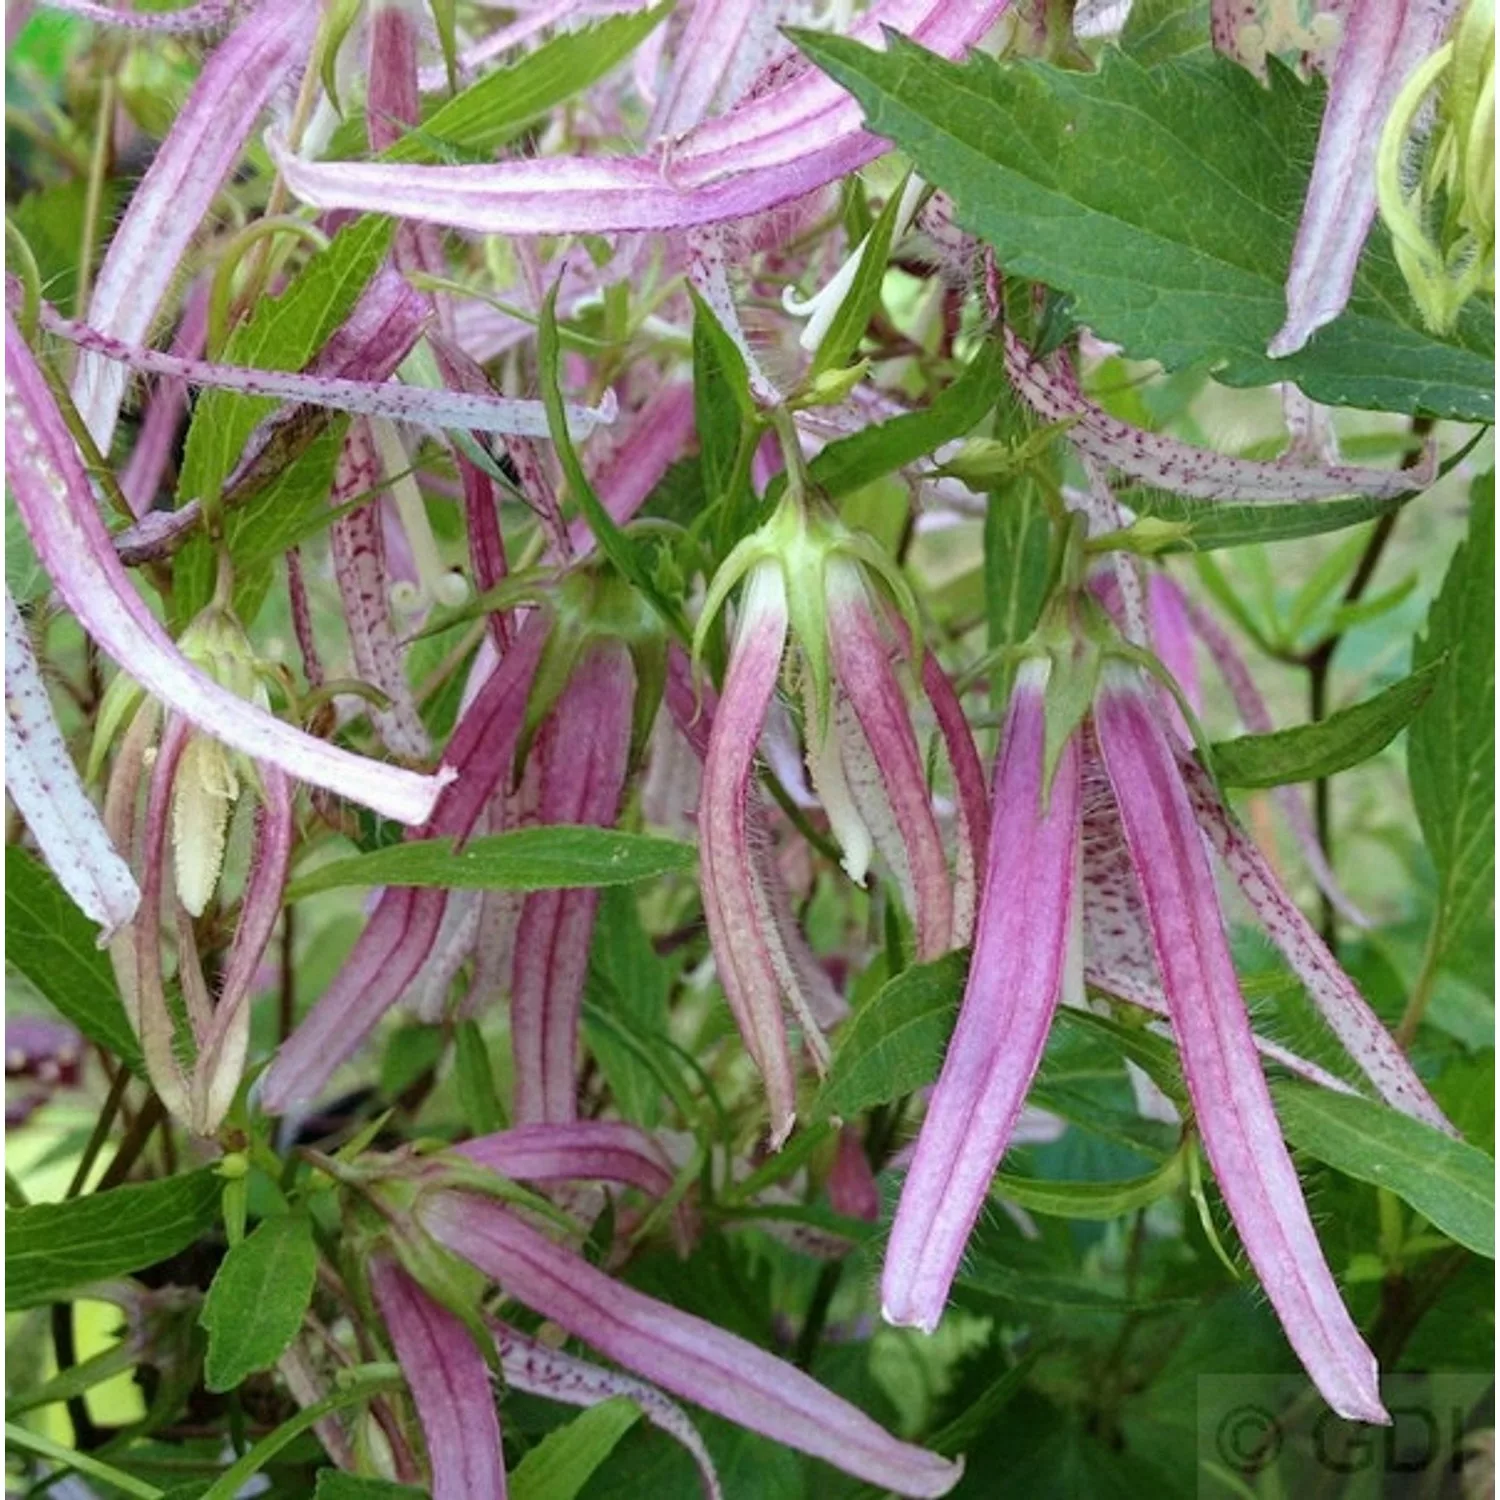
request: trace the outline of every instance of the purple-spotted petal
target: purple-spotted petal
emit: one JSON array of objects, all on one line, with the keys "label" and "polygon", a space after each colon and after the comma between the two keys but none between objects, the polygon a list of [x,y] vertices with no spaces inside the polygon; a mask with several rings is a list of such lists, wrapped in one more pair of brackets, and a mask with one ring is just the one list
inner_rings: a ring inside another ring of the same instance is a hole
[{"label": "purple-spotted petal", "polygon": [[957,1025],[930,1101],[894,1221],[881,1279],[882,1308],[887,1321],[933,1330],[941,1318],[950,1286],[1035,1073],[1061,991],[1075,913],[1080,827],[1080,754],[1076,734],[1063,745],[1050,788],[1043,785],[1045,664],[1026,663],[1018,674],[993,787],[989,858],[976,928],[974,955]]},{"label": "purple-spotted petal", "polygon": [[146,690],[206,732],[255,759],[275,764],[292,776],[354,799],[389,817],[414,824],[428,815],[452,772],[425,776],[360,757],[298,730],[225,689],[187,661],[131,586],[99,515],[86,471],[33,355],[8,316],[6,324],[6,471],[17,506],[38,554],[65,602],[97,644]]},{"label": "purple-spotted petal", "polygon": [[1153,946],[1204,1148],[1247,1253],[1295,1351],[1326,1400],[1343,1417],[1368,1421],[1387,1421],[1379,1396],[1376,1362],[1345,1307],[1322,1252],[1273,1109],[1231,959],[1204,841],[1173,753],[1143,686],[1112,668],[1094,708],[1096,733],[1149,917]]},{"label": "purple-spotted petal", "polygon": [[1069,376],[1037,359],[1009,329],[1005,335],[1007,369],[1014,386],[1031,407],[1047,422],[1069,422],[1068,437],[1082,454],[1129,477],[1191,498],[1253,502],[1308,501],[1357,494],[1387,499],[1430,485],[1436,473],[1436,450],[1430,450],[1420,468],[1392,470],[1306,463],[1299,458],[1249,460],[1190,445],[1165,435],[1141,429],[1115,417],[1086,397]]},{"label": "purple-spotted petal", "polygon": [[72,900],[101,928],[102,943],[133,918],[141,897],[127,862],[121,857],[83,786],[54,717],[25,623],[7,588],[5,596],[6,625],[5,694],[5,786],[46,861]]},{"label": "purple-spotted petal", "polygon": [[509,1294],[636,1374],[737,1424],[906,1496],[945,1495],[961,1477],[962,1465],[897,1440],[853,1406],[789,1364],[731,1334],[610,1278],[494,1201],[445,1190],[425,1196],[417,1206],[421,1224],[436,1240],[483,1271]]}]

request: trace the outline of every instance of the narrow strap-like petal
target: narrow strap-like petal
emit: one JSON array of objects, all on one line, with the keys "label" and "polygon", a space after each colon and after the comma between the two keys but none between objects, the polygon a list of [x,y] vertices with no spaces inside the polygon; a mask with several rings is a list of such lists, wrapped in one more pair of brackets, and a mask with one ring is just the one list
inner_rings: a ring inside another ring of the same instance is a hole
[{"label": "narrow strap-like petal", "polygon": [[694,1460],[705,1500],[720,1500],[722,1493],[711,1455],[688,1415],[655,1387],[633,1377],[588,1362],[533,1340],[506,1324],[491,1321],[506,1386],[567,1405],[588,1407],[622,1395],[637,1405],[648,1422],[679,1442]]},{"label": "narrow strap-like petal", "polygon": [[932,1331],[942,1316],[950,1286],[1035,1073],[1063,985],[1065,962],[1075,915],[1081,808],[1078,737],[1072,736],[1062,748],[1050,788],[1043,783],[1045,665],[1027,662],[1018,675],[994,780],[988,866],[976,927],[975,949],[958,1021],[927,1110],[892,1228],[880,1286],[886,1320]]},{"label": "narrow strap-like petal", "polygon": [[382,1257],[370,1265],[371,1286],[414,1401],[423,1432],[431,1475],[433,1500],[504,1500],[507,1492],[498,1413],[488,1365],[465,1324],[433,1300],[397,1265]]},{"label": "narrow strap-like petal", "polygon": [[1448,1133],[1455,1133],[1398,1045],[1277,878],[1268,861],[1222,801],[1197,761],[1182,759],[1181,772],[1199,822],[1214,849],[1271,938],[1344,1048],[1389,1105]]},{"label": "narrow strap-like petal", "polygon": [[272,762],[299,779],[339,793],[400,821],[416,824],[428,815],[452,772],[425,776],[360,757],[292,727],[215,683],[185,659],[131,585],[101,519],[82,463],[35,359],[8,315],[6,322],[6,426],[5,467],[16,503],[36,550],[58,590],[85,629],[142,687],[207,733],[257,760]]},{"label": "narrow strap-like petal", "polygon": [[567,1124],[528,1124],[473,1139],[454,1148],[459,1154],[504,1176],[517,1180],[549,1183],[594,1180],[626,1183],[660,1199],[670,1190],[674,1179],[672,1164],[659,1144],[639,1127],[620,1121],[576,1120]]},{"label": "narrow strap-like petal", "polygon": [[1294,1349],[1330,1406],[1351,1420],[1384,1421],[1375,1361],[1343,1303],[1319,1243],[1271,1103],[1229,951],[1206,847],[1174,756],[1142,685],[1111,675],[1095,706],[1095,725],[1103,758],[1119,807],[1125,836],[1150,919],[1154,949],[1203,1143],[1242,1243]]},{"label": "narrow strap-like petal", "polygon": [[101,943],[132,919],[141,897],[128,865],[116,849],[80,779],[54,717],[24,621],[7,588],[5,595],[6,627],[5,693],[6,701],[5,752],[5,785],[46,861],[70,897],[90,919],[101,926]]},{"label": "narrow strap-like petal", "polygon": [[432,1236],[495,1280],[506,1292],[636,1374],[724,1418],[903,1495],[940,1497],[957,1484],[963,1466],[893,1438],[862,1412],[792,1366],[732,1334],[617,1282],[492,1200],[454,1192],[436,1192],[419,1201],[419,1220]]}]

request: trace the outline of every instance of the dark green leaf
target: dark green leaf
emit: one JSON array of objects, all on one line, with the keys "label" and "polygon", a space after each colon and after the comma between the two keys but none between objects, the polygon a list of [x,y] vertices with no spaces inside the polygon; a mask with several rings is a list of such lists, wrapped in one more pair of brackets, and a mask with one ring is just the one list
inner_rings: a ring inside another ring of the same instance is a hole
[{"label": "dark green leaf", "polygon": [[622,1397],[616,1397],[585,1410],[566,1425],[548,1434],[509,1475],[509,1493],[513,1500],[573,1500],[641,1414],[637,1405]]},{"label": "dark green leaf", "polygon": [[959,67],[897,37],[881,52],[841,37],[798,32],[797,45],[861,101],[870,130],[906,151],[923,177],[951,193],[959,222],[992,243],[1007,271],[1074,295],[1077,319],[1136,358],[1158,358],[1169,370],[1204,363],[1229,385],[1260,385],[1290,379],[1323,403],[1493,421],[1493,311],[1471,303],[1450,340],[1426,332],[1379,229],[1371,236],[1347,311],[1296,355],[1272,361],[1264,351],[1285,317],[1285,282],[1323,112],[1323,90],[1273,65],[1268,87],[1228,58],[1198,52],[1147,69],[1121,51],[1106,48],[1098,72],[1067,70],[1028,60],[1004,65],[977,53]]},{"label": "dark green leaf", "polygon": [[212,1392],[233,1390],[247,1375],[272,1366],[295,1337],[310,1301],[315,1280],[317,1256],[310,1219],[302,1212],[289,1212],[264,1220],[249,1236],[230,1249],[214,1277],[199,1318],[208,1335],[204,1385]]},{"label": "dark green leaf", "polygon": [[913,966],[886,984],[848,1023],[813,1111],[815,1118],[852,1117],[877,1104],[889,1102],[928,1084],[936,1077],[955,1018],[967,971],[968,953],[956,952],[930,963]]},{"label": "dark green leaf", "polygon": [[6,963],[22,974],[84,1036],[113,1054],[138,1075],[144,1072],[139,1046],[121,1002],[109,957],[97,944],[98,929],[72,902],[50,871],[17,845],[7,845],[5,855]]},{"label": "dark green leaf", "polygon": [[857,351],[871,318],[878,307],[897,219],[907,179],[893,191],[870,231],[853,279],[817,348],[809,373],[809,380],[814,381],[823,373],[841,369]]},{"label": "dark green leaf", "polygon": [[286,892],[289,900],[344,886],[385,885],[531,891],[549,889],[621,885],[691,868],[697,856],[693,845],[656,837],[582,825],[530,827],[473,839],[455,853],[453,839],[408,841],[328,864],[296,880]]},{"label": "dark green leaf", "polygon": [[1493,1260],[1495,1256],[1495,1162],[1484,1153],[1382,1104],[1305,1084],[1286,1082],[1272,1085],[1276,1106],[1287,1139],[1298,1149],[1351,1176],[1390,1189],[1452,1239]]},{"label": "dark green leaf", "polygon": [[927,407],[899,416],[826,445],[810,462],[809,470],[814,483],[830,497],[842,496],[933,453],[938,447],[969,432],[987,416],[1006,387],[1003,360],[998,341],[985,338],[960,376],[940,392]]},{"label": "dark green leaf", "polygon": [[1134,0],[1120,39],[1121,47],[1146,67],[1190,53],[1206,51],[1210,45],[1209,6],[1206,0]]},{"label": "dark green leaf", "polygon": [[455,1071],[461,1109],[470,1133],[482,1136],[505,1128],[505,1118],[496,1093],[493,1070],[488,1048],[476,1022],[469,1018],[460,1023],[455,1032]]},{"label": "dark green leaf", "polygon": [[1454,555],[1440,594],[1431,607],[1425,629],[1414,645],[1413,662],[1417,669],[1444,659],[1437,687],[1412,724],[1408,740],[1408,772],[1418,818],[1439,877],[1435,959],[1464,939],[1465,934],[1494,911],[1495,789],[1494,587],[1495,551],[1494,479],[1492,471],[1472,486],[1469,536]]},{"label": "dark green leaf", "polygon": [[[1019,645],[1033,633],[1045,603],[1050,574],[1052,528],[1045,502],[1034,479],[1023,475],[1001,492],[990,495],[984,523],[984,573],[988,648]],[[998,661],[991,674],[991,703],[999,710],[1007,702],[1013,669]]]},{"label": "dark green leaf", "polygon": [[313,1500],[426,1500],[427,1490],[383,1480],[353,1475],[334,1469],[322,1469],[318,1474]]},{"label": "dark green leaf", "polygon": [[1407,725],[1436,688],[1443,663],[1431,662],[1371,698],[1336,712],[1321,721],[1271,733],[1246,736],[1214,743],[1211,748],[1214,769],[1222,785],[1246,788],[1264,788],[1325,778],[1373,757]]},{"label": "dark green leaf", "polygon": [[1175,1191],[1184,1177],[1181,1155],[1171,1157],[1161,1167],[1136,1178],[1107,1182],[1072,1182],[1023,1177],[1013,1173],[997,1173],[991,1184],[991,1196],[1043,1215],[1076,1220],[1111,1220],[1136,1211]]},{"label": "dark green leaf", "polygon": [[1361,497],[1315,502],[1286,503],[1242,503],[1196,500],[1145,487],[1121,489],[1118,499],[1138,514],[1185,529],[1177,536],[1164,538],[1157,547],[1162,554],[1181,551],[1200,553],[1276,541],[1296,540],[1360,525],[1404,506],[1410,497],[1383,499]]},{"label": "dark green leaf", "polygon": [[42,1204],[11,1210],[6,1214],[5,1289],[7,1309],[28,1307],[59,1298],[87,1282],[143,1270],[181,1251],[201,1237],[216,1222],[222,1183],[211,1170],[201,1169],[172,1178],[118,1188],[54,1204]]}]

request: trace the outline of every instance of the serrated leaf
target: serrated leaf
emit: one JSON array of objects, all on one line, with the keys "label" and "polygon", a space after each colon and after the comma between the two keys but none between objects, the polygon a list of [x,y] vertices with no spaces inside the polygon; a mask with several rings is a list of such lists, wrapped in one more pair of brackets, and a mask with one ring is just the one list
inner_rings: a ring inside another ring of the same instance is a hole
[{"label": "serrated leaf", "polygon": [[1292,1146],[1354,1178],[1390,1189],[1450,1238],[1491,1259],[1495,1259],[1495,1162],[1484,1153],[1382,1104],[1300,1083],[1278,1083],[1272,1089],[1283,1131]]},{"label": "serrated leaf", "polygon": [[1443,663],[1431,662],[1370,698],[1329,715],[1326,719],[1285,730],[1215,742],[1211,747],[1214,771],[1222,785],[1244,788],[1265,788],[1322,779],[1372,758],[1412,720],[1437,687]]},{"label": "serrated leaf", "polygon": [[293,1211],[267,1219],[227,1253],[211,1284],[198,1321],[209,1332],[204,1377],[208,1391],[223,1392],[234,1389],[251,1373],[271,1367],[295,1337],[311,1299],[316,1273],[317,1253],[310,1220],[305,1213]]},{"label": "serrated leaf", "polygon": [[1434,935],[1434,958],[1440,957],[1494,910],[1495,790],[1494,576],[1495,554],[1494,476],[1491,471],[1472,485],[1469,534],[1454,556],[1423,631],[1414,644],[1413,663],[1417,669],[1445,658],[1436,688],[1412,724],[1408,740],[1408,773],[1418,820],[1438,873],[1437,926]]},{"label": "serrated leaf", "polygon": [[639,1407],[623,1397],[616,1397],[589,1408],[567,1424],[548,1433],[508,1476],[510,1500],[573,1500],[641,1414]]},{"label": "serrated leaf", "polygon": [[5,1258],[5,1298],[8,1311],[59,1299],[85,1283],[146,1269],[186,1248],[208,1231],[217,1220],[222,1183],[210,1169],[202,1169],[166,1179],[120,1187],[59,1203],[10,1208],[6,1215]]},{"label": "serrated leaf", "polygon": [[74,904],[49,870],[20,847],[7,844],[5,855],[5,962],[23,975],[85,1037],[118,1057],[136,1075],[145,1072],[138,1043],[120,999],[110,959],[97,945],[97,928]]},{"label": "serrated leaf", "polygon": [[968,433],[987,416],[1006,387],[1003,359],[997,340],[985,339],[959,377],[946,387],[926,407],[871,426],[826,445],[811,461],[808,470],[816,486],[831,498],[837,498],[922,459],[947,442]]},{"label": "serrated leaf", "polygon": [[1196,500],[1145,487],[1120,489],[1118,499],[1134,513],[1184,528],[1180,536],[1164,539],[1157,550],[1164,554],[1174,552],[1206,552],[1270,542],[1302,539],[1361,525],[1403,507],[1411,496],[1382,499],[1358,497],[1325,501],[1289,503],[1242,503]]},{"label": "serrated leaf", "polygon": [[[394,223],[378,217],[364,217],[340,232],[326,250],[314,254],[280,297],[264,299],[230,337],[221,356],[224,362],[266,369],[293,370],[303,368],[349,312],[387,252]],[[178,490],[179,504],[218,491],[256,426],[281,404],[277,400],[208,389],[196,401],[186,441]],[[314,492],[326,510],[327,477],[338,448],[325,434],[256,498],[224,515],[225,542],[234,560],[258,547],[265,524],[275,525],[292,498]],[[215,550],[200,532],[184,546],[174,562],[173,620],[180,629],[210,600],[215,576]],[[246,621],[254,615],[245,599],[237,589],[237,602]]]},{"label": "serrated leaf", "polygon": [[1292,380],[1322,403],[1493,421],[1493,309],[1471,303],[1450,340],[1427,333],[1378,227],[1366,248],[1347,311],[1294,356],[1272,361],[1264,350],[1285,316],[1285,282],[1321,123],[1324,91],[1273,65],[1268,87],[1228,58],[1204,53],[1175,58],[1149,69],[1116,49],[1105,49],[1098,72],[1069,71],[1035,61],[998,62],[978,54],[955,66],[894,35],[883,53],[836,36],[797,32],[797,45],[863,104],[868,129],[901,147],[924,178],[950,193],[958,222],[993,245],[1007,271],[1073,294],[1077,319],[1136,358],[1156,358],[1169,370],[1202,363],[1232,386]]},{"label": "serrated leaf", "polygon": [[286,893],[289,901],[338,887],[381,885],[529,891],[627,884],[691,868],[697,859],[693,845],[658,837],[584,825],[561,825],[523,828],[470,840],[455,852],[453,839],[412,840],[330,863],[295,880]]}]

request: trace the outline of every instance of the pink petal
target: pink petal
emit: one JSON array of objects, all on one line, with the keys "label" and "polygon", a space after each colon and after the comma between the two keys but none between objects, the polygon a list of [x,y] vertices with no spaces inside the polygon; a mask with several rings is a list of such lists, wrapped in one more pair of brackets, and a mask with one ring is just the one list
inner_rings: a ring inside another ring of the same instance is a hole
[{"label": "pink petal", "polygon": [[145,689],[206,732],[255,759],[274,763],[292,776],[346,796],[399,821],[416,823],[428,815],[452,772],[423,776],[352,754],[287,725],[225,689],[187,662],[133,589],[99,515],[87,474],[31,352],[7,315],[6,330],[6,470],[17,505],[38,554],[67,605],[98,644]]},{"label": "pink petal", "polygon": [[45,8],[66,12],[96,23],[134,30],[170,34],[188,33],[217,29],[229,19],[236,7],[236,0],[204,0],[170,11],[132,11],[91,0],[44,0]]},{"label": "pink petal", "polygon": [[649,1134],[634,1125],[615,1121],[578,1120],[565,1124],[527,1124],[467,1141],[455,1148],[457,1153],[501,1175],[515,1180],[553,1183],[572,1181],[612,1181],[631,1185],[656,1198],[664,1197],[674,1184],[674,1168],[661,1147]]},{"label": "pink petal", "polygon": [[557,1245],[495,1201],[453,1192],[436,1192],[419,1201],[418,1218],[433,1237],[495,1280],[506,1292],[636,1374],[728,1420],[831,1463],[842,1470],[909,1496],[937,1496],[947,1493],[960,1478],[963,1466],[895,1439],[857,1409],[787,1363],[729,1333],[616,1282],[571,1251]]},{"label": "pink petal", "polygon": [[[527,896],[516,931],[511,991],[511,1021],[516,1123],[564,1124],[577,1118],[577,1063],[579,1020],[598,897],[597,888],[537,891]],[[598,645],[581,659],[539,734],[531,753],[541,759],[537,820],[544,825],[583,824],[611,827],[618,816],[630,746],[636,679],[628,650],[617,641]]]},{"label": "pink petal", "polygon": [[5,669],[5,786],[49,866],[69,896],[91,920],[101,925],[101,944],[133,918],[141,897],[128,865],[116,849],[80,779],[54,717],[25,623],[7,588],[5,595],[6,624]]},{"label": "pink petal", "polygon": [[498,1414],[488,1366],[465,1325],[426,1294],[407,1273],[391,1261],[379,1257],[369,1265],[371,1286],[417,1409],[427,1451],[434,1500],[504,1500],[507,1493]]},{"label": "pink petal", "polygon": [[1136,480],[1192,498],[1254,502],[1307,501],[1357,494],[1383,499],[1398,496],[1430,485],[1436,473],[1436,452],[1431,449],[1420,468],[1389,470],[1339,465],[1309,464],[1298,459],[1249,460],[1190,445],[1165,435],[1138,428],[1113,416],[1083,395],[1071,379],[1046,366],[1007,328],[1005,336],[1007,370],[1016,389],[1045,422],[1071,422],[1067,435],[1081,453]]},{"label": "pink petal", "polygon": [[1025,1099],[1060,996],[1076,898],[1080,817],[1080,757],[1076,735],[1063,746],[1050,789],[1043,789],[1045,665],[1028,662],[1018,674],[994,781],[988,867],[977,923],[974,956],[956,1029],[930,1101],[892,1229],[880,1284],[885,1319],[933,1331],[941,1317],[951,1283]]},{"label": "pink petal", "polygon": [[1328,1403],[1343,1416],[1365,1421],[1388,1421],[1380,1402],[1375,1361],[1343,1304],[1311,1223],[1266,1087],[1229,951],[1203,839],[1174,756],[1143,689],[1116,667],[1094,707],[1096,731],[1150,919],[1156,961],[1164,986],[1204,1147],[1247,1253],[1292,1345]]},{"label": "pink petal", "polygon": [[[188,99],[154,157],[117,228],[94,285],[86,321],[101,334],[132,344],[142,343],[212,200],[240,159],[247,140],[262,110],[295,68],[306,61],[320,12],[304,0],[265,0],[210,54]],[[108,453],[126,381],[125,369],[88,353],[79,359],[72,395],[99,448]]]},{"label": "pink petal", "polygon": [[647,133],[652,140],[665,136],[679,137],[703,121],[755,23],[757,7],[738,0],[697,0],[676,44],[668,77],[656,102]]},{"label": "pink petal", "polygon": [[1267,348],[1273,358],[1300,351],[1317,329],[1334,320],[1345,308],[1376,207],[1376,157],[1383,126],[1400,90],[1417,66],[1436,49],[1457,7],[1456,0],[1360,0],[1345,10],[1343,38],[1333,65],[1325,113],[1286,286],[1287,319]]}]

